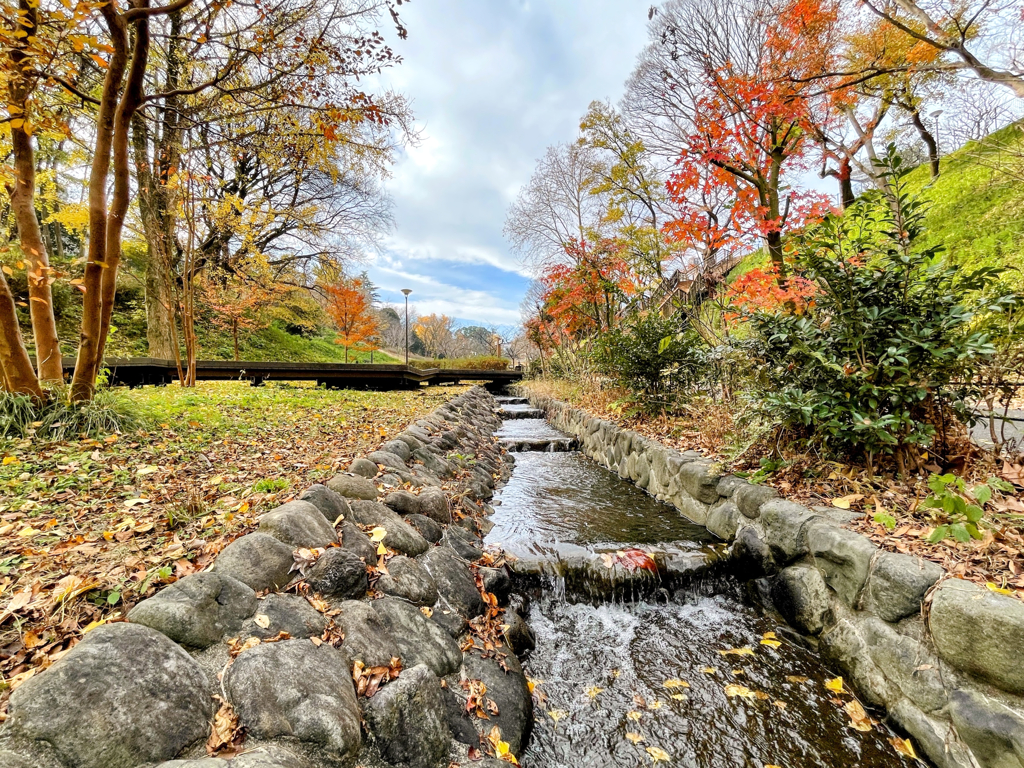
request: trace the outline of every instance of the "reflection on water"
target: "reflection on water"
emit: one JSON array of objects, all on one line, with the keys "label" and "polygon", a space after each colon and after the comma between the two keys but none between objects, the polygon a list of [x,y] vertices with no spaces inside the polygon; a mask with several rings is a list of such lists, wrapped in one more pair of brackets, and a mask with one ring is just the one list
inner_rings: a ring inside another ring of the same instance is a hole
[{"label": "reflection on water", "polygon": [[[730,579],[713,578],[699,589],[659,594],[659,602],[567,601],[561,579],[534,600],[528,618],[538,637],[538,646],[525,665],[539,692],[534,735],[521,761],[525,768],[614,768],[647,765],[667,754],[667,765],[688,768],[781,768],[896,767],[904,763],[887,741],[893,734],[880,724],[865,733],[854,729],[843,707],[853,697],[831,693],[823,683],[834,676],[814,655],[792,641],[769,614],[743,597],[747,592]],[[712,538],[706,531],[579,453],[518,453],[511,481],[501,490],[488,541],[504,543],[511,551],[532,552],[667,542],[697,551]],[[525,420],[506,422],[498,436],[520,428],[557,430]],[[719,651],[747,647],[753,654],[723,655]]]},{"label": "reflection on water", "polygon": [[504,420],[502,427],[494,434],[498,439],[532,439],[545,440],[566,438],[566,435],[548,424],[544,419],[516,419]]},{"label": "reflection on water", "polygon": [[710,541],[714,538],[702,527],[689,522],[675,509],[658,501],[641,490],[577,452],[548,453],[528,452],[516,454],[516,464],[511,480],[499,492],[500,505],[491,519],[496,526],[487,539],[514,547],[533,544],[550,545],[561,543],[587,545],[624,543],[647,544],[680,540]]}]

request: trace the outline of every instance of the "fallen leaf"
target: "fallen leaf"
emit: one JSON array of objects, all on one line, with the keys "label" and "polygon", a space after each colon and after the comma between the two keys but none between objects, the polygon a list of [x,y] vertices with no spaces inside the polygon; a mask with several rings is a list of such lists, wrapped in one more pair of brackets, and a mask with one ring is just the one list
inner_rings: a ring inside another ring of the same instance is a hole
[{"label": "fallen leaf", "polygon": [[586,687],[585,692],[591,699],[595,699],[599,694],[605,690],[597,686],[591,686],[587,688]]},{"label": "fallen leaf", "polygon": [[726,656],[732,655],[739,656],[754,656],[755,654],[754,650],[749,646],[743,646],[745,647],[720,650],[718,651],[721,655]]},{"label": "fallen leaf", "polygon": [[843,686],[843,681],[842,677],[837,677],[826,681],[825,686],[827,689],[840,694],[845,692]]},{"label": "fallen leaf", "polygon": [[652,757],[652,761],[656,763],[662,761],[670,761],[671,759],[670,755],[662,749],[653,746],[646,748],[647,753]]},{"label": "fallen leaf", "polygon": [[264,629],[269,628],[271,622],[270,618],[266,615],[262,614],[256,614],[253,620],[256,625]]},{"label": "fallen leaf", "polygon": [[992,592],[1004,595],[1012,595],[1013,593],[1011,590],[1003,588],[998,587],[995,583],[991,582],[987,582],[986,587]]},{"label": "fallen leaf", "polygon": [[871,721],[861,704],[855,699],[846,703],[845,710],[850,718],[852,727],[859,731],[868,732],[872,730]]},{"label": "fallen leaf", "polygon": [[901,739],[897,737],[890,737],[889,742],[894,748],[897,753],[914,760],[918,759],[910,739]]},{"label": "fallen leaf", "polygon": [[664,681],[663,686],[670,689],[677,688],[690,688],[689,683],[683,680],[679,679],[671,679]]},{"label": "fallen leaf", "polygon": [[625,733],[625,738],[632,743],[636,744],[644,740],[641,734],[630,732]]},{"label": "fallen leaf", "polygon": [[568,712],[561,710],[551,710],[547,713],[552,720],[556,723],[568,715]]},{"label": "fallen leaf", "polygon": [[786,679],[787,681],[792,683],[801,684],[807,682],[809,678],[800,676],[787,676]]},{"label": "fallen leaf", "polygon": [[729,697],[739,697],[751,699],[755,698],[755,693],[748,688],[744,686],[733,684],[725,685],[725,694]]},{"label": "fallen leaf", "polygon": [[864,499],[864,494],[852,494],[843,497],[835,498],[831,501],[833,506],[840,509],[849,510],[854,502]]},{"label": "fallen leaf", "polygon": [[635,721],[639,721],[641,718],[641,713],[635,710],[630,710],[626,715],[628,719]]}]

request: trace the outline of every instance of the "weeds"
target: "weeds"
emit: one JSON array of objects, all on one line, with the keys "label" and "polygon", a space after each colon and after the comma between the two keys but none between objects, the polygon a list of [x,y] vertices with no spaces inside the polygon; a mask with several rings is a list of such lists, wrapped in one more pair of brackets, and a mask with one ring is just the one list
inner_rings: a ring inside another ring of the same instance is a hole
[{"label": "weeds", "polygon": [[27,395],[0,391],[0,438],[18,439],[28,437],[56,441],[132,431],[141,427],[144,421],[136,407],[126,398],[110,390],[100,389],[92,401],[76,402],[71,400],[69,388],[62,386],[48,389],[46,400],[39,402]]}]

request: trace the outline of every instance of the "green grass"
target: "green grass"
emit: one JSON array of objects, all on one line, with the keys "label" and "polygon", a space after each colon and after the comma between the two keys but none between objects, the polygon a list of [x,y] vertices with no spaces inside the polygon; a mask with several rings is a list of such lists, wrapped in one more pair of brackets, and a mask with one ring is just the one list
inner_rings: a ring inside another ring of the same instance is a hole
[{"label": "green grass", "polygon": [[[1016,267],[1006,278],[1010,284],[1024,288],[1024,275],[1019,271],[1024,262],[1024,189],[1019,174],[1024,171],[1024,131],[1020,123],[992,134],[981,143],[973,142],[941,159],[941,175],[932,183],[927,166],[920,166],[909,176],[913,190],[929,203],[927,219],[927,245],[943,244],[951,261],[968,269],[985,266]],[[1018,173],[1009,172],[1015,164]]]}]

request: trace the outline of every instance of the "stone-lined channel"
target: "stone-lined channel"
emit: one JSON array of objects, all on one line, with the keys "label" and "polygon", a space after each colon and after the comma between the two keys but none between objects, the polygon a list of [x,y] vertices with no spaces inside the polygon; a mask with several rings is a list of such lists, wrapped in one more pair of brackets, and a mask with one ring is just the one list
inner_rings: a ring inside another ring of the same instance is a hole
[{"label": "stone-lined channel", "polygon": [[[519,558],[514,566],[529,606],[528,620],[537,636],[537,648],[523,666],[535,683],[536,713],[533,735],[521,762],[527,768],[611,767],[648,765],[659,757],[672,766],[719,768],[897,766],[905,763],[888,741],[895,734],[879,722],[866,731],[854,729],[846,707],[853,697],[828,690],[824,683],[836,677],[760,599],[756,582],[742,583],[729,573],[719,545],[706,530],[574,450],[573,441],[511,399],[505,399],[509,417],[496,435],[515,452],[515,470],[498,494],[493,529],[486,538]],[[615,555],[633,547],[649,552],[658,564],[658,575],[621,568]]]}]

